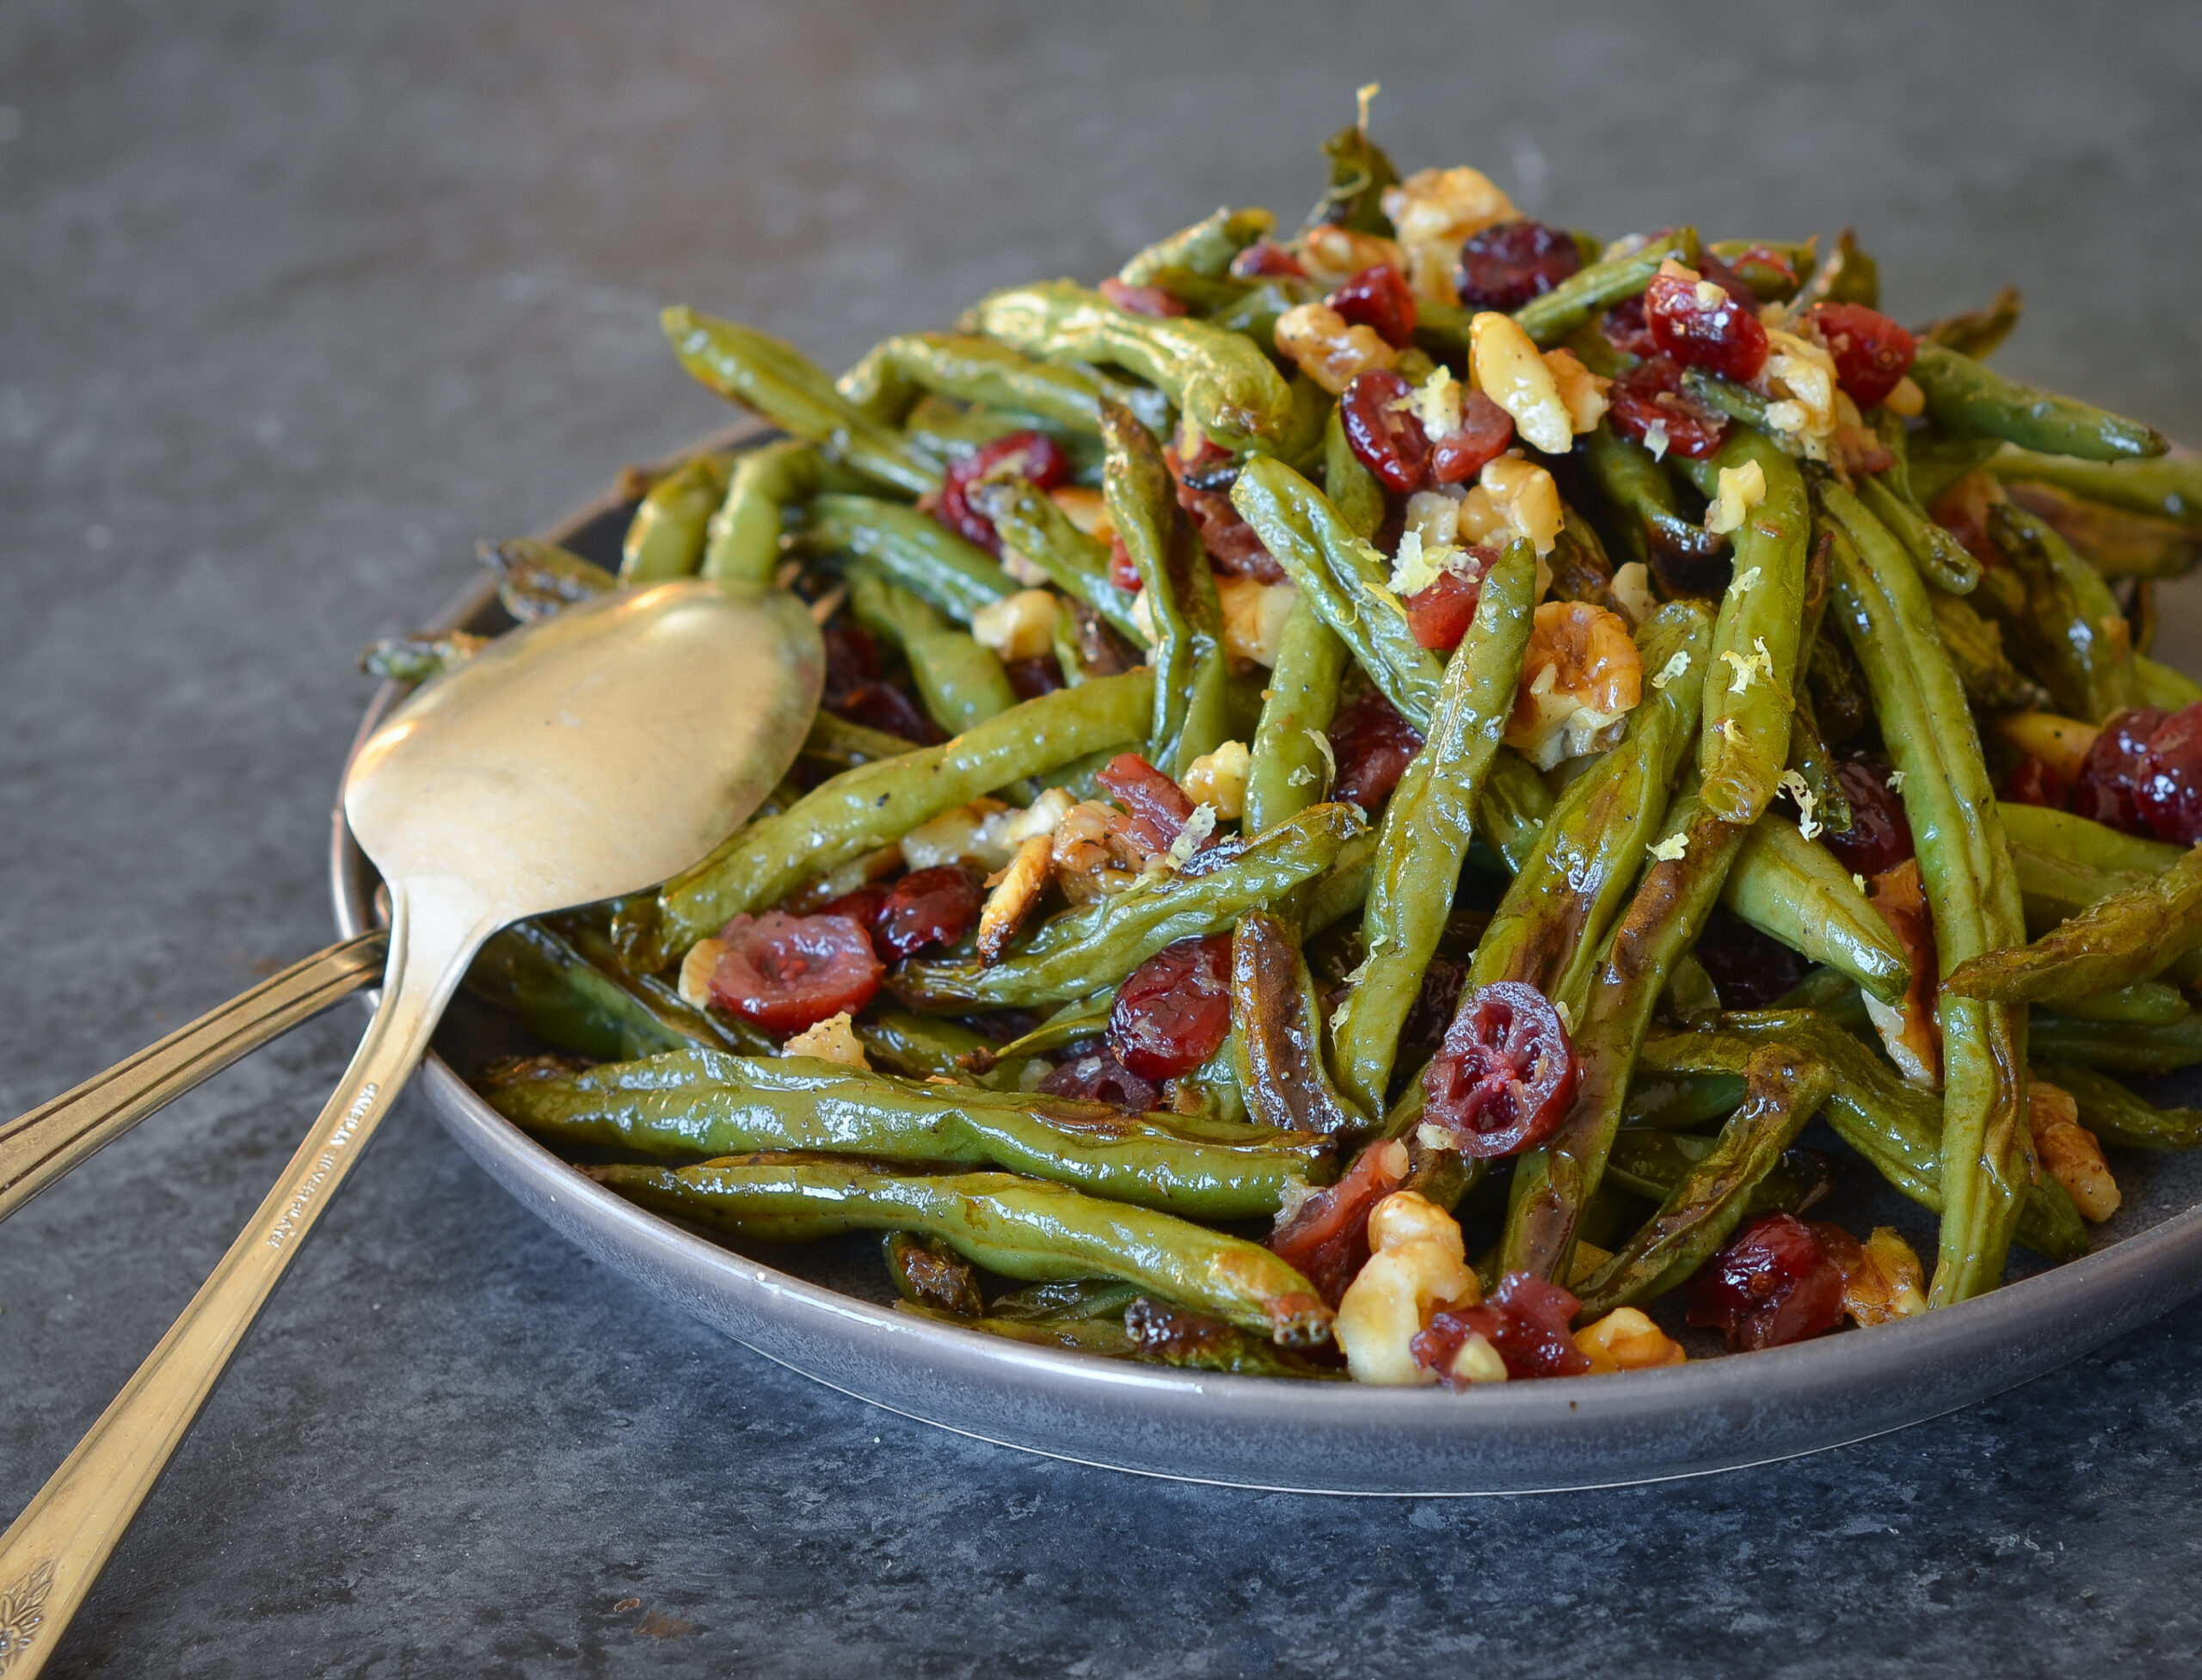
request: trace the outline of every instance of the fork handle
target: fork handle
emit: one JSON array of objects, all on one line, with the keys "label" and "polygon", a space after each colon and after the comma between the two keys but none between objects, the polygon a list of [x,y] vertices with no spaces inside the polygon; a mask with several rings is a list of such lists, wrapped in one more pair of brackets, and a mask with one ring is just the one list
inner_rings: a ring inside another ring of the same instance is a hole
[{"label": "fork handle", "polygon": [[[378,928],[304,959],[71,1090],[0,1127],[0,1221],[135,1124],[242,1056],[301,1023],[383,973],[389,935]],[[0,1646],[0,1676],[6,1672],[4,1648]]]}]

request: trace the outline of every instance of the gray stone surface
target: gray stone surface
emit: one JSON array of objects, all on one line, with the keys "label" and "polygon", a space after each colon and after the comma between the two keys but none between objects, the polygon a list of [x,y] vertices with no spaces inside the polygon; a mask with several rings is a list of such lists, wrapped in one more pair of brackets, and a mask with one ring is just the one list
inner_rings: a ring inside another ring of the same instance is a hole
[{"label": "gray stone surface", "polygon": [[[388,2],[347,7],[21,0],[0,11],[0,1112],[29,1106],[325,938],[324,812],[366,684],[350,668],[363,642],[407,627],[464,579],[473,538],[525,529],[721,416],[671,366],[651,311],[676,298],[760,322],[839,363],[883,330],[937,323],[993,282],[1108,268],[1122,251],[1231,197],[1296,212],[1313,192],[1313,144],[1380,77],[1380,133],[1405,163],[1478,161],[1535,210],[1606,231],[1673,219],[1782,236],[1855,221],[1908,316],[1969,304],[2015,278],[2031,309],[2008,362],[2202,440],[2195,311],[2202,19],[2191,7],[1336,7],[1269,3],[999,8]],[[509,1205],[418,1111],[401,1112],[324,1222],[58,1653],[65,1674],[1190,1674],[1632,1671],[1723,1674],[2184,1672],[2197,1662],[2198,1308],[1990,1406],[1841,1453],[1688,1485],[1494,1503],[1332,1502],[1147,1482],[996,1450],[876,1412],[769,1365],[594,1270]],[[0,1507],[13,1512],[56,1464],[213,1264],[339,1070],[358,1021],[348,1011],[301,1031],[119,1143],[0,1231]]]}]

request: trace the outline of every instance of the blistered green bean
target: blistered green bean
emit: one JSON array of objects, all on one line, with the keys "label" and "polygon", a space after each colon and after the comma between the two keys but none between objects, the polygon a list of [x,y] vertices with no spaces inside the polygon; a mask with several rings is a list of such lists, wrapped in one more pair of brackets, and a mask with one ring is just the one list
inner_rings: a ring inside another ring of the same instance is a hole
[{"label": "blistered green bean", "polygon": [[1937,424],[1953,430],[2002,439],[2027,449],[2105,462],[2163,456],[2168,446],[2162,435],[2144,423],[2008,379],[1971,358],[1930,340],[1919,344],[1910,375],[1925,393],[1927,415]]},{"label": "blistered green bean", "polygon": [[624,534],[619,576],[624,582],[639,585],[691,575],[698,571],[704,557],[708,525],[726,495],[732,463],[725,455],[704,455],[693,458],[657,480],[643,499]]},{"label": "blistered green bean", "polygon": [[1017,592],[1018,586],[985,551],[956,535],[929,515],[907,505],[865,496],[822,493],[812,501],[803,538],[806,547],[821,553],[844,551],[870,558],[892,578],[959,623],[968,623],[977,612]]}]

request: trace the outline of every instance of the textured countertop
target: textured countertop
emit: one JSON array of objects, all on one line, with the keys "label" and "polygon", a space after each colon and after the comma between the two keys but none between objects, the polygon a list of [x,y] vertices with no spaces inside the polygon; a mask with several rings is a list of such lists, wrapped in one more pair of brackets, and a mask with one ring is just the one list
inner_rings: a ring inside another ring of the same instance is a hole
[{"label": "textured countertop", "polygon": [[[1536,212],[1608,232],[1676,221],[1784,237],[1855,222],[1901,315],[1927,317],[2019,281],[2030,312],[2005,364],[2201,440],[2202,12],[2170,6],[1483,8],[1180,3],[1079,7],[436,3],[335,6],[15,0],[0,30],[0,1114],[27,1108],[325,940],[327,807],[360,705],[356,650],[421,618],[467,578],[473,539],[526,530],[724,416],[671,362],[653,313],[675,298],[762,323],[838,366],[884,331],[938,324],[993,283],[1110,269],[1124,251],[1228,200],[1300,212],[1358,82],[1382,79],[1377,132],[1403,164],[1476,162]],[[2063,1372],[1957,1416],[1823,1456],[1695,1482],[1569,1496],[1446,1503],[1301,1498],[1142,1480],[993,1449],[872,1409],[765,1362],[598,1269],[530,1221],[408,1105],[333,1207],[71,1631],[50,1673],[194,1675],[1783,1673],[2189,1673],[2200,1657],[2202,1306],[2189,1305]],[[209,1271],[336,1077],[360,1019],[349,1007],[302,1030],[157,1117],[0,1229],[0,1520],[31,1496]],[[2195,663],[2189,614],[2168,650]]]}]

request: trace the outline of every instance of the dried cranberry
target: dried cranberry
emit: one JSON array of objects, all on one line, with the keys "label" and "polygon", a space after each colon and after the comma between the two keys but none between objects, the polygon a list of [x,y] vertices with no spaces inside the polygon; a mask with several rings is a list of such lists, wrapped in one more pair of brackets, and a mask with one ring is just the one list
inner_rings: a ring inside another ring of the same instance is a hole
[{"label": "dried cranberry", "polygon": [[1425,588],[1403,599],[1412,635],[1421,647],[1436,651],[1451,652],[1463,638],[1479,604],[1481,582],[1498,557],[1486,547],[1468,549],[1469,568],[1466,572],[1446,570]]},{"label": "dried cranberry", "polygon": [[1045,1094],[1100,1102],[1129,1112],[1147,1112],[1158,1105],[1160,1092],[1155,1085],[1129,1072],[1105,1049],[1086,1051],[1066,1059],[1042,1080],[1037,1090]]},{"label": "dried cranberry", "polygon": [[1768,334],[1751,310],[1714,285],[1711,298],[1700,292],[1701,282],[1665,274],[1654,277],[1645,294],[1645,316],[1652,337],[1659,348],[1682,363],[1736,381],[1749,381],[1761,371],[1768,353]]},{"label": "dried cranberry", "polygon": [[1549,999],[1535,988],[1518,982],[1498,982],[1479,987],[1464,1000],[1445,1036],[1442,1046],[1424,1073],[1424,1123],[1449,1132],[1455,1147],[1471,1159],[1509,1156],[1544,1142],[1561,1123],[1575,1092],[1578,1072],[1567,1031]]},{"label": "dried cranberry", "polygon": [[1698,266],[1701,278],[1717,286],[1738,305],[1756,314],[1761,301],[1756,292],[1736,270],[1730,267],[1707,249],[1701,252]]},{"label": "dried cranberry", "polygon": [[1241,249],[1233,258],[1230,265],[1230,273],[1236,277],[1247,279],[1275,276],[1304,278],[1307,272],[1298,259],[1282,247],[1266,238]]},{"label": "dried cranberry", "polygon": [[1043,491],[1067,481],[1071,465],[1059,444],[1043,432],[1025,431],[1006,435],[953,462],[948,466],[935,515],[940,523],[968,540],[998,555],[1000,543],[992,522],[969,506],[966,490],[972,483],[991,477],[1018,476]]},{"label": "dried cranberry", "polygon": [[922,745],[936,744],[945,737],[906,693],[883,680],[862,685],[825,707],[846,720]]},{"label": "dried cranberry", "polygon": [[1136,594],[1143,586],[1143,579],[1121,535],[1112,531],[1109,567],[1110,581],[1115,587],[1127,594]]},{"label": "dried cranberry", "polygon": [[874,923],[877,943],[895,958],[908,958],[931,948],[957,944],[975,926],[983,902],[983,893],[970,874],[961,867],[950,864],[913,871],[895,883]]},{"label": "dried cranberry", "polygon": [[1468,237],[1461,249],[1456,282],[1461,303],[1474,309],[1512,311],[1578,272],[1582,265],[1581,251],[1571,235],[1531,219],[1498,224]]},{"label": "dried cranberry", "polygon": [[1461,483],[1475,477],[1485,465],[1504,453],[1514,439],[1513,420],[1508,412],[1480,389],[1470,388],[1462,393],[1461,426],[1432,440],[1429,477],[1438,484]]},{"label": "dried cranberry", "polygon": [[1627,298],[1606,311],[1598,322],[1599,333],[1620,353],[1643,360],[1658,353],[1646,321],[1641,295]]},{"label": "dried cranberry", "polygon": [[1847,829],[1825,833],[1824,841],[1846,870],[1871,877],[1915,855],[1914,841],[1900,799],[1889,785],[1891,769],[1883,760],[1866,754],[1854,754],[1836,760],[1835,776],[1851,811],[1851,824]]},{"label": "dried cranberry", "polygon": [[1731,1351],[1752,1351],[1801,1341],[1834,1328],[1842,1322],[1843,1275],[1807,1223],[1787,1213],[1774,1213],[1755,1220],[1711,1258],[1691,1282],[1688,1299],[1688,1322],[1695,1326],[1721,1328]]},{"label": "dried cranberry", "polygon": [[1339,400],[1339,412],[1344,434],[1352,452],[1388,489],[1405,494],[1420,486],[1430,465],[1431,446],[1420,421],[1405,404],[1412,390],[1405,378],[1390,369],[1369,368],[1356,375]]},{"label": "dried cranberry", "polygon": [[1004,662],[1003,669],[1012,691],[1020,700],[1029,700],[1061,689],[1067,686],[1059,662],[1054,654],[1049,653],[1028,659]]},{"label": "dried cranberry", "polygon": [[2135,797],[2141,815],[2158,838],[2180,846],[2191,846],[2202,838],[2202,702],[2172,713],[2150,735],[2144,775]]},{"label": "dried cranberry", "polygon": [[1768,1006],[1803,980],[1804,963],[1795,951],[1717,907],[1707,917],[1695,948],[1719,994],[1723,1006],[1731,1009],[1756,1009]]},{"label": "dried cranberry", "polygon": [[[1178,503],[1192,520],[1215,571],[1269,583],[1282,582],[1287,575],[1232,502],[1225,474],[1235,478],[1235,463],[1229,454],[1205,442],[1197,460],[1190,464],[1182,461],[1174,446],[1165,448],[1164,458],[1175,482]],[[1137,574],[1126,554],[1124,563],[1134,581],[1129,587],[1137,588]]]},{"label": "dried cranberry", "polygon": [[[861,887],[827,903],[815,914],[821,915],[845,917],[869,931],[876,929],[879,915],[893,892],[893,887],[885,883]],[[879,941],[874,937],[875,950],[879,948]]]},{"label": "dried cranberry", "polygon": [[1143,851],[1150,854],[1166,851],[1178,836],[1193,811],[1193,803],[1177,784],[1137,754],[1119,754],[1095,775],[1095,781],[1123,807],[1128,817],[1121,830]]},{"label": "dried cranberry", "polygon": [[1368,1218],[1375,1205],[1405,1184],[1410,1161],[1407,1148],[1396,1142],[1375,1142],[1364,1149],[1334,1185],[1314,1192],[1268,1240],[1268,1246],[1313,1283],[1325,1300],[1335,1308],[1369,1255],[1367,1234]]},{"label": "dried cranberry", "polygon": [[2032,805],[2056,809],[2066,809],[2071,793],[2063,778],[2041,759],[2029,754],[2008,775],[1999,796],[2004,803]]},{"label": "dried cranberry", "polygon": [[1108,1046],[1125,1068],[1147,1080],[1160,1081],[1176,1078],[1202,1065],[1221,1046],[1230,1030],[1231,934],[1217,933],[1178,940],[1141,963],[1120,986],[1108,1023]]},{"label": "dried cranberry", "polygon": [[1861,409],[1882,402],[1906,375],[1916,354],[1916,339],[1896,322],[1876,311],[1853,303],[1824,302],[1813,305],[1807,317],[1818,328],[1835,361],[1837,382]]},{"label": "dried cranberry", "polygon": [[1160,318],[1183,317],[1190,312],[1184,304],[1163,288],[1150,285],[1131,285],[1112,276],[1103,280],[1098,290],[1110,302],[1128,312]]},{"label": "dried cranberry", "polygon": [[1394,348],[1405,348],[1412,343],[1417,319],[1415,298],[1405,278],[1393,264],[1379,263],[1358,271],[1327,296],[1325,303],[1350,323],[1369,326]]},{"label": "dried cranberry", "polygon": [[862,627],[843,616],[831,618],[821,630],[826,660],[823,694],[828,706],[882,677],[882,670],[874,638]]},{"label": "dried cranberry", "polygon": [[1590,1369],[1590,1361],[1574,1341],[1569,1325],[1581,1304],[1572,1292],[1531,1272],[1506,1273],[1485,1304],[1475,1308],[1441,1309],[1410,1345],[1417,1362],[1451,1386],[1461,1382],[1453,1369],[1461,1349],[1472,1335],[1481,1335],[1499,1355],[1510,1380],[1581,1375]]},{"label": "dried cranberry", "polygon": [[1425,968],[1418,994],[1399,1031],[1394,1065],[1411,1072],[1436,1053],[1455,1012],[1467,972],[1467,963],[1441,953],[1433,956]]},{"label": "dried cranberry", "polygon": [[1327,733],[1338,770],[1332,797],[1373,814],[1389,797],[1408,764],[1423,744],[1423,738],[1380,692],[1369,689],[1339,709]]},{"label": "dried cranberry", "polygon": [[2141,806],[2141,787],[2150,774],[2150,744],[2152,737],[2168,715],[2155,707],[2136,707],[2117,713],[2107,722],[2088,749],[2075,780],[2071,809],[2078,815],[2127,833],[2147,834],[2154,832]]},{"label": "dried cranberry", "polygon": [[1681,389],[1681,368],[1672,358],[1660,354],[1648,357],[1616,378],[1608,390],[1608,417],[1616,434],[1649,447],[1653,425],[1662,428],[1666,440],[1664,453],[1695,459],[1706,458],[1716,451],[1725,435],[1726,422],[1689,398]]},{"label": "dried cranberry", "polygon": [[773,910],[760,917],[737,915],[720,932],[723,948],[709,982],[711,1000],[766,1031],[784,1034],[803,1031],[835,1014],[861,1009],[878,991],[884,972],[867,931],[843,915],[792,916]]}]

